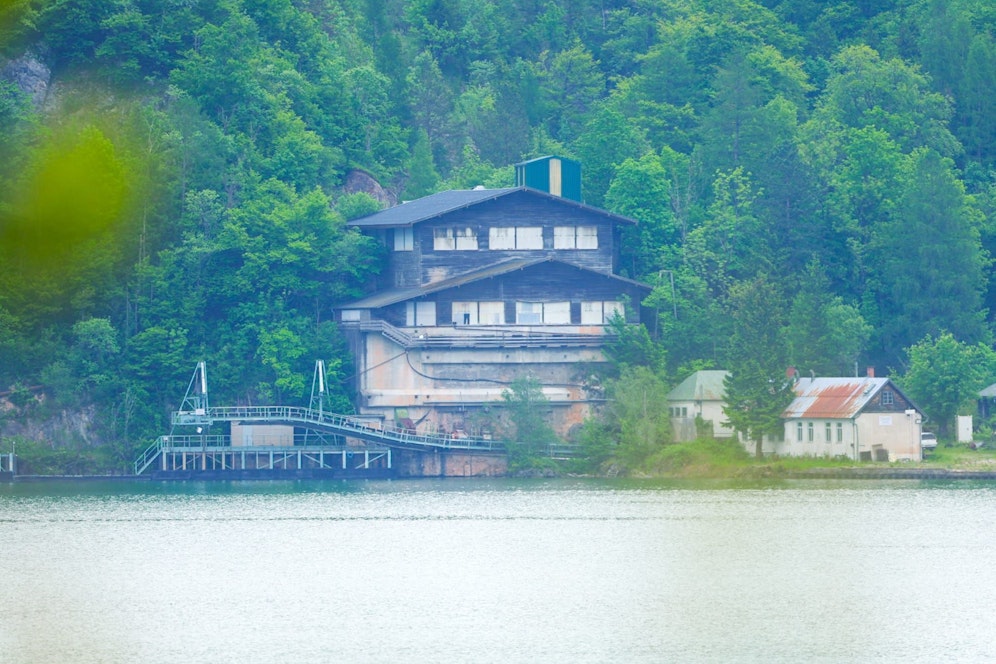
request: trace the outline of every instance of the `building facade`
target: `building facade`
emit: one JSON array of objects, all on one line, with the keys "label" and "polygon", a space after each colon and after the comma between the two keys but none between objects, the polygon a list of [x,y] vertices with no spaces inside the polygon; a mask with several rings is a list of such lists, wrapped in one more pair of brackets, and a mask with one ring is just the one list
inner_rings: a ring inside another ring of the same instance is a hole
[{"label": "building facade", "polygon": [[[358,413],[389,425],[403,424],[420,430],[485,435],[497,429],[502,396],[518,378],[538,380],[550,407],[550,422],[561,435],[568,435],[603,398],[599,385],[591,380],[593,367],[604,361],[604,348],[615,316],[632,323],[640,322],[640,304],[650,287],[615,274],[621,229],[636,222],[552,192],[523,185],[507,189],[448,191],[419,199],[349,222],[383,244],[389,256],[376,290],[364,298],[338,306],[338,316],[355,352]],[[580,168],[576,162],[550,157],[518,165],[516,179],[574,195],[580,191]]]},{"label": "building facade", "polygon": [[878,461],[922,460],[922,452],[920,444],[923,418],[921,411],[889,378],[859,377],[801,378],[795,385],[795,398],[783,414],[785,425],[783,440],[765,443],[765,452],[797,456],[843,456],[857,460]]}]

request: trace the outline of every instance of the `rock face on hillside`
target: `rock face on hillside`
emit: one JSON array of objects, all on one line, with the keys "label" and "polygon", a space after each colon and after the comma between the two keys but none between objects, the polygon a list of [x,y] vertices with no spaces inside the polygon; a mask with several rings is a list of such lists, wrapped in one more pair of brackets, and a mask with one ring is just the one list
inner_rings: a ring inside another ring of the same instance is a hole
[{"label": "rock face on hillside", "polygon": [[343,186],[343,192],[347,194],[356,193],[366,193],[378,201],[385,207],[391,207],[397,204],[397,198],[385,189],[369,174],[361,170],[355,169],[347,173]]},{"label": "rock face on hillside", "polygon": [[51,70],[34,54],[29,52],[4,64],[0,72],[0,78],[12,82],[23,92],[28,95],[36,109],[40,109],[45,101],[51,80]]}]

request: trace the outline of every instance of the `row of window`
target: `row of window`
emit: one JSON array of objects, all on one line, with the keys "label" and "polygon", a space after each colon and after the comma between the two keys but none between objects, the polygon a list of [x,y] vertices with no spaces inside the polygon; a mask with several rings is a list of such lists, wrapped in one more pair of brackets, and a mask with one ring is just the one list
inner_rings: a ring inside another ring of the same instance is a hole
[{"label": "row of window", "polygon": [[[832,442],[843,443],[843,422],[837,422],[835,427],[833,422],[824,422],[822,442]],[[809,422],[805,423],[798,421],[796,428],[797,442],[815,442],[817,435],[817,427],[814,422]]]},{"label": "row of window", "polygon": [[[540,250],[544,249],[543,228],[534,226],[521,226],[517,227],[489,227],[488,239],[490,250]],[[581,249],[585,250],[598,249],[597,226],[556,226],[553,230],[553,248],[559,250]],[[433,250],[438,251],[473,251],[479,248],[478,237],[475,229],[468,227],[450,228],[435,228],[433,234]],[[413,245],[413,228],[400,228],[394,230],[394,251],[412,251]]]},{"label": "row of window", "polygon": [[[571,325],[571,307],[569,301],[549,302],[539,302],[517,301],[515,305],[515,325]],[[452,305],[452,323],[458,325],[506,325],[506,312],[505,303],[500,301],[454,301]],[[581,303],[581,317],[580,321],[582,325],[605,325],[616,315],[624,315],[622,302],[612,301],[587,301]],[[437,326],[436,302],[408,302],[406,309],[406,326]]]}]

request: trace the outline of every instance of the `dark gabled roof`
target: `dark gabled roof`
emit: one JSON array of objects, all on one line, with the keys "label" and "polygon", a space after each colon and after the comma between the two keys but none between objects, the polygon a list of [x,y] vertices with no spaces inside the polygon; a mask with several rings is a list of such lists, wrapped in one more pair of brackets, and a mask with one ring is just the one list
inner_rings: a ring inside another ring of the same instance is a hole
[{"label": "dark gabled roof", "polygon": [[652,287],[648,285],[616,275],[601,272],[570,263],[549,258],[538,257],[526,259],[512,259],[446,279],[416,287],[390,289],[376,293],[357,301],[341,305],[337,309],[376,309],[430,294],[535,266],[547,262],[565,265],[610,279],[631,284],[649,291]]},{"label": "dark gabled roof", "polygon": [[349,221],[348,225],[362,228],[385,227],[404,227],[428,220],[475,205],[519,192],[526,192],[532,195],[552,200],[610,218],[620,223],[635,224],[635,220],[565,198],[527,187],[496,189],[454,190],[437,193],[392,207],[379,212]]}]

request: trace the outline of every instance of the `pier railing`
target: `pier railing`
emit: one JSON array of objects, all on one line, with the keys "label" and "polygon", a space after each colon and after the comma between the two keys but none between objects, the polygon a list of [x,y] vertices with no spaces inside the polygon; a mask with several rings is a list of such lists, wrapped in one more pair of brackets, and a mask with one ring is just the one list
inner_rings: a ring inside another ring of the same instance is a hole
[{"label": "pier railing", "polygon": [[415,432],[409,429],[379,426],[348,416],[307,408],[291,406],[233,406],[208,408],[202,413],[178,411],[173,413],[173,424],[186,426],[195,425],[206,425],[216,421],[235,421],[248,423],[291,424],[398,447],[452,449],[488,451],[501,451],[505,449],[502,442],[491,439]]}]

